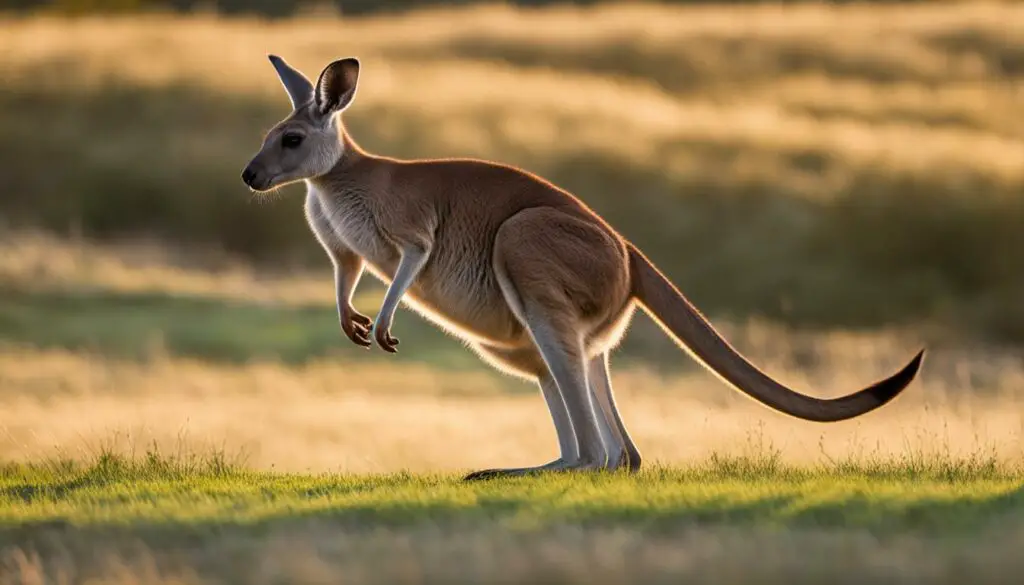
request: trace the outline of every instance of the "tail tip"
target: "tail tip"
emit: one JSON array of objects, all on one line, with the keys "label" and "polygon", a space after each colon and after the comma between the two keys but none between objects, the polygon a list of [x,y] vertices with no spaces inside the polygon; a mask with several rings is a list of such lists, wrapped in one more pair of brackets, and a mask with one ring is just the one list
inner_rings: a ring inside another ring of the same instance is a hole
[{"label": "tail tip", "polygon": [[912,377],[916,376],[920,369],[923,363],[926,352],[926,348],[922,347],[912,360],[908,366],[908,370]]},{"label": "tail tip", "polygon": [[907,364],[904,368],[892,377],[889,381],[894,382],[884,394],[888,394],[887,400],[892,398],[906,388],[918,375],[922,366],[926,352],[926,348],[922,348],[918,352]]},{"label": "tail tip", "polygon": [[880,406],[887,403],[893,399],[909,386],[917,376],[923,363],[926,349],[922,348],[901,370],[888,379],[877,384],[873,389],[873,393],[877,402],[876,407]]}]

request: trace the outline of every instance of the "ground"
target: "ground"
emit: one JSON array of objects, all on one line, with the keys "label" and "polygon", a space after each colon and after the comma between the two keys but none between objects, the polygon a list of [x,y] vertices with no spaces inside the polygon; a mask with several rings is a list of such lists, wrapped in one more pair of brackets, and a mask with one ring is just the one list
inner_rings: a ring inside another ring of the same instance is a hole
[{"label": "ground", "polygon": [[912,583],[998,583],[1024,567],[1018,552],[1024,541],[1022,475],[998,470],[983,462],[959,463],[938,460],[811,469],[782,467],[770,458],[717,458],[697,467],[651,469],[639,474],[561,475],[468,483],[445,474],[304,475],[246,472],[218,459],[178,461],[152,456],[133,464],[107,453],[88,467],[55,462],[43,467],[11,466],[0,475],[3,583],[69,582],[152,583],[638,583],[715,583],[734,578],[749,583]]}]

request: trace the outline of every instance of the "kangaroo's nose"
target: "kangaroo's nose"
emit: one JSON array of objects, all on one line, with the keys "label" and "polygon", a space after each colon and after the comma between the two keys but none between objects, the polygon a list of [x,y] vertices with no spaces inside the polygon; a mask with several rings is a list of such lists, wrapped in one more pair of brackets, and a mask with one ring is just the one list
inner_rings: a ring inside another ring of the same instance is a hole
[{"label": "kangaroo's nose", "polygon": [[256,174],[255,170],[253,170],[251,166],[247,166],[243,171],[241,177],[245,184],[251,186],[252,182],[255,178]]}]

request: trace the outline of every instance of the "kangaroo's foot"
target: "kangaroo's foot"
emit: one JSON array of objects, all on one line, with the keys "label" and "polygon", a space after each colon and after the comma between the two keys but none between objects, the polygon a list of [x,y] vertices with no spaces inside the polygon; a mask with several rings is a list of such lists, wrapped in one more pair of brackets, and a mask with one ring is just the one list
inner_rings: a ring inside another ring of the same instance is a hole
[{"label": "kangaroo's foot", "polygon": [[575,471],[586,472],[608,470],[618,467],[617,465],[595,462],[590,462],[581,460],[571,463],[558,459],[547,464],[535,467],[490,469],[473,472],[465,476],[464,480],[470,481],[508,477],[516,477],[551,472],[571,472]]},{"label": "kangaroo's foot", "polygon": [[569,464],[560,458],[546,464],[532,467],[514,468],[502,468],[481,470],[470,473],[464,479],[468,481],[487,479],[492,479],[500,477],[510,477],[521,476],[559,470],[568,466]]}]

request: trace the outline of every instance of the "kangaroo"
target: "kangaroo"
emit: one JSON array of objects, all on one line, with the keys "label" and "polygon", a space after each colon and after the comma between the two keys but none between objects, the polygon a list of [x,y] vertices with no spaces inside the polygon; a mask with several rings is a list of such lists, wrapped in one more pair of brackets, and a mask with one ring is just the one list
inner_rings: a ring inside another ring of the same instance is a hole
[{"label": "kangaroo", "polygon": [[[373,341],[386,352],[396,353],[399,341],[390,331],[400,302],[468,345],[481,359],[498,370],[538,384],[554,425],[560,457],[537,467],[488,469],[467,474],[469,480],[547,471],[641,469],[641,455],[621,420],[609,376],[609,354],[625,335],[637,307],[641,307],[673,341],[727,384],[770,408],[806,421],[833,422],[860,416],[890,402],[914,380],[923,361],[923,348],[899,372],[862,390],[838,398],[822,399],[799,393],[773,380],[736,351],[643,253],[574,195],[542,178],[513,166],[473,159],[404,160],[372,154],[359,146],[345,129],[341,115],[355,100],[361,64],[354,56],[333,61],[322,70],[315,84],[277,55],[268,55],[290,100],[293,111],[267,133],[259,151],[242,171],[242,181],[256,194],[301,181],[306,183],[305,218],[332,263],[340,329],[353,343],[370,349]],[[388,286],[375,320],[357,312],[350,301],[365,269]]]}]

